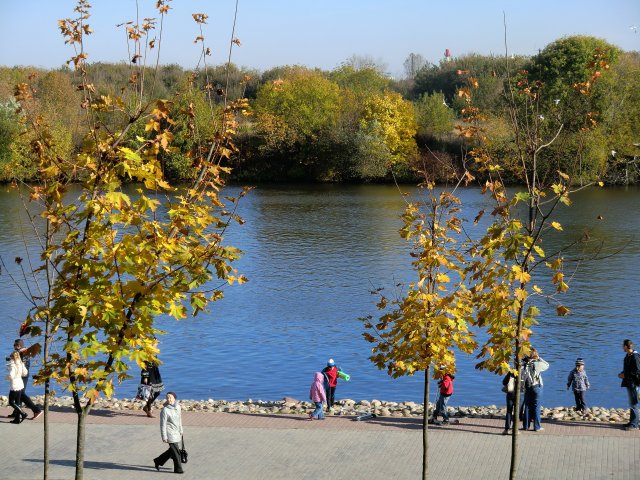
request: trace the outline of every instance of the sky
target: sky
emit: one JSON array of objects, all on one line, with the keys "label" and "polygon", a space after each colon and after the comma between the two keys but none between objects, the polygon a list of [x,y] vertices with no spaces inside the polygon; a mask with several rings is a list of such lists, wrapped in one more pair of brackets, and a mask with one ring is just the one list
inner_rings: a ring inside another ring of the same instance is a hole
[{"label": "sky", "polygon": [[[601,38],[627,51],[640,51],[640,0],[539,0],[535,2],[519,0],[459,0],[455,2],[420,0],[239,0],[235,36],[242,44],[233,48],[232,61],[238,65],[264,71],[275,66],[298,64],[329,70],[338,67],[354,55],[374,59],[391,77],[404,77],[403,63],[410,53],[420,54],[431,63],[440,63],[447,48],[454,57],[470,53],[505,55],[505,44],[509,54],[533,55],[555,40],[570,35],[588,35]],[[75,0],[0,0],[0,66],[26,65],[47,68],[61,67],[73,54],[72,48],[64,43],[57,25],[58,19],[74,17]],[[206,46],[212,49],[211,64],[226,63],[233,22],[236,0],[174,0],[164,24],[160,63],[193,68],[197,65],[200,49],[193,41],[199,34],[191,13],[206,13],[209,17],[204,33]],[[116,25],[136,18],[136,0],[93,0],[89,22],[94,33],[87,38],[85,49],[89,54],[88,61],[120,62],[128,59],[125,35]],[[158,17],[154,0],[138,0],[139,18]]]}]

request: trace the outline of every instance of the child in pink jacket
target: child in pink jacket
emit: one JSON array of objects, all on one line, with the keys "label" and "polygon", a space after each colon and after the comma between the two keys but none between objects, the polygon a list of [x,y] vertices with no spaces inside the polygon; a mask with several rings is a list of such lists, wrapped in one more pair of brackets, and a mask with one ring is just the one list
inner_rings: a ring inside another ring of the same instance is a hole
[{"label": "child in pink jacket", "polygon": [[324,421],[323,405],[327,400],[325,391],[324,386],[324,376],[320,371],[315,373],[314,381],[311,385],[310,390],[310,399],[314,402],[316,407],[314,411],[310,415],[308,420],[319,419],[323,419]]}]

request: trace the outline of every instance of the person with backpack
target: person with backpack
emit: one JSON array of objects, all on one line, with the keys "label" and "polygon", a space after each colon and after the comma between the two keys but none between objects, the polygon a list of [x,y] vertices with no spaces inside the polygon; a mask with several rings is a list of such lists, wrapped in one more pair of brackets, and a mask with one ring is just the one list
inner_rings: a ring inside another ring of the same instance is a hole
[{"label": "person with backpack", "polygon": [[541,425],[541,405],[543,390],[543,382],[541,374],[549,368],[549,364],[541,358],[535,348],[531,348],[531,352],[530,356],[523,359],[523,365],[521,374],[524,387],[524,405],[523,430],[528,430],[533,422],[534,431],[539,432],[545,430]]},{"label": "person with backpack", "polygon": [[639,427],[639,406],[640,384],[640,355],[634,350],[632,340],[626,339],[623,342],[623,348],[626,353],[623,363],[623,371],[617,375],[622,381],[621,386],[627,389],[630,411],[630,421],[624,427],[625,430],[637,430]]}]

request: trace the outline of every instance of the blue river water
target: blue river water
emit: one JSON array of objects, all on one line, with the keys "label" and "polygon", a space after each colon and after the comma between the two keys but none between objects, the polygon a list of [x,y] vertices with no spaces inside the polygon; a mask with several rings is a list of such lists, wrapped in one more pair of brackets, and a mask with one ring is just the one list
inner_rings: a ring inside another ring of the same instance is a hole
[{"label": "blue river water", "polygon": [[[179,322],[165,317],[157,320],[167,334],[160,339],[162,376],[167,388],[177,391],[181,398],[242,400],[251,399],[275,400],[287,396],[306,400],[313,376],[331,357],[352,379],[338,385],[337,398],[422,401],[423,375],[393,379],[370,363],[371,346],[362,337],[362,316],[377,315],[376,298],[370,292],[381,286],[392,291],[398,283],[413,281],[408,245],[398,234],[404,201],[396,186],[259,186],[241,202],[239,213],[247,222],[228,231],[225,240],[245,251],[236,267],[250,279],[246,285],[227,287],[224,299],[213,305],[209,312]],[[622,408],[627,402],[617,376],[623,362],[622,339],[633,338],[640,345],[640,292],[637,276],[640,269],[640,190],[636,188],[585,189],[574,197],[574,206],[557,211],[565,232],[560,236],[549,235],[543,248],[548,251],[589,231],[592,254],[601,240],[600,260],[570,263],[566,272],[571,288],[561,299],[573,311],[569,317],[555,317],[553,305],[540,304],[542,311],[532,339],[541,354],[551,365],[545,375],[544,406],[572,405],[573,396],[566,388],[566,379],[577,357],[584,358],[592,389],[587,394],[587,404]],[[18,328],[29,307],[13,282],[20,277],[13,260],[35,244],[16,192],[4,191],[0,193],[0,253],[6,265],[0,274],[1,348],[9,353]],[[501,378],[475,369],[476,358],[458,353],[458,368],[451,405],[502,404]],[[460,191],[465,216],[471,220],[489,202],[476,188]],[[133,377],[117,387],[116,397],[134,397],[139,375],[134,368]],[[31,385],[30,392],[40,391]]]}]

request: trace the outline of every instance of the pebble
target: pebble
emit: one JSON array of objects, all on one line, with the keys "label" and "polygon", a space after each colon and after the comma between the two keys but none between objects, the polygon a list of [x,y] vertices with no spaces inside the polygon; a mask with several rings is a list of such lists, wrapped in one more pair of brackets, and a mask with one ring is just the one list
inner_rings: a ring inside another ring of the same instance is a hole
[{"label": "pebble", "polygon": [[[290,397],[286,397],[281,400],[275,401],[250,400],[244,401],[231,401],[210,399],[204,400],[179,400],[183,411],[244,413],[269,415],[276,414],[305,414],[316,408],[311,402],[298,400]],[[358,401],[350,399],[343,399],[335,402],[331,415],[338,416],[354,416],[369,412],[386,417],[422,417],[424,409],[422,404],[411,402],[388,402],[375,399]],[[576,412],[570,407],[541,408],[541,417],[560,421],[627,423],[629,418],[629,410],[624,408],[610,408],[594,407],[584,413]],[[505,406],[488,405],[490,406],[449,406],[448,411],[451,417],[486,418],[503,418],[505,414]],[[93,408],[97,410],[141,410],[145,403],[134,399],[120,399],[114,397],[110,399],[100,398]],[[73,398],[68,396],[55,397],[51,399],[50,406],[61,408],[73,409]],[[0,406],[8,408],[8,397],[0,395]],[[36,403],[42,405],[45,399],[40,395],[31,398]],[[156,401],[154,407],[162,408],[162,401]],[[429,402],[429,412],[433,411],[434,404]]]}]

